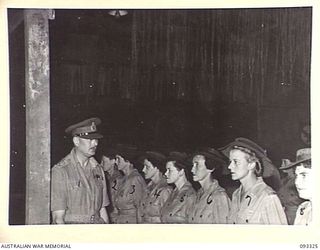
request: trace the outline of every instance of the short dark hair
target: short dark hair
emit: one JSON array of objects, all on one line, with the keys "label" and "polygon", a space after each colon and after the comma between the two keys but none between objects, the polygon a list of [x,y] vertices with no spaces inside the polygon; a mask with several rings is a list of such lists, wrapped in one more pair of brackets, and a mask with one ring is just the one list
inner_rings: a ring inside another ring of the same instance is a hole
[{"label": "short dark hair", "polygon": [[117,155],[116,151],[112,150],[108,150],[102,154],[110,159],[116,159],[116,155]]},{"label": "short dark hair", "polygon": [[144,153],[145,154],[141,157],[141,160],[145,160],[145,159],[151,162],[154,167],[156,167],[164,174],[166,170],[166,157],[162,153],[154,151],[148,151]]}]

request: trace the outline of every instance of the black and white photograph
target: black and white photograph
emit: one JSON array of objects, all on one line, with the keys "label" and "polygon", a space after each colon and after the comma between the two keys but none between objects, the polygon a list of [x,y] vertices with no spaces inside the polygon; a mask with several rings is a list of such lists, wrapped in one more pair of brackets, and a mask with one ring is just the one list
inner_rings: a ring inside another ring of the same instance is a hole
[{"label": "black and white photograph", "polygon": [[[311,166],[315,137],[313,133],[316,122],[311,92],[316,58],[314,54],[315,8],[313,4],[244,7],[240,6],[217,7],[213,6],[185,7],[174,7],[109,6],[93,7],[46,7],[4,6],[8,63],[9,144],[7,148],[8,164],[2,166],[8,173],[8,200],[4,223],[10,229],[42,227],[46,230],[66,229],[71,236],[71,229],[99,228],[108,232],[105,239],[113,239],[112,230],[121,238],[121,233],[144,228],[157,240],[157,229],[172,236],[160,236],[159,241],[171,238],[182,225],[195,232],[201,224],[209,229],[229,231],[233,233],[253,227],[283,231],[298,229],[314,229],[317,224],[312,202],[317,195],[314,184],[315,173]],[[319,242],[297,240],[301,248],[318,248]],[[229,238],[224,233],[220,240]],[[67,239],[67,234],[60,239]]]}]

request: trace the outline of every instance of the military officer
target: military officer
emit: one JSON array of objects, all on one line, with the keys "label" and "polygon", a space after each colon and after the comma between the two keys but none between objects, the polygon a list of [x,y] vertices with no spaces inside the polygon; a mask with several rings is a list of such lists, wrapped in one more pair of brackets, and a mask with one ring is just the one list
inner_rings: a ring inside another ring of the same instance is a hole
[{"label": "military officer", "polygon": [[172,187],[168,185],[165,176],[164,178],[166,156],[158,152],[152,151],[148,151],[142,156],[143,164],[143,170],[142,170],[145,175],[145,179],[150,180],[147,186],[147,191],[144,199],[141,205],[141,223],[161,223],[160,215],[160,211],[164,204],[166,202],[172,191]]},{"label": "military officer", "polygon": [[188,223],[188,217],[190,213],[190,210],[196,195],[195,191],[191,184],[187,179],[186,172],[187,171],[186,154],[179,152],[171,152],[167,160],[165,176],[166,176],[168,184],[174,184],[175,187],[166,202],[163,206],[161,210],[161,223]]},{"label": "military officer", "polygon": [[215,175],[222,167],[227,165],[226,161],[226,157],[216,150],[211,148],[195,153],[192,160],[193,166],[191,171],[193,175],[193,180],[200,183],[201,187],[197,192],[196,197],[192,206],[189,218],[189,223],[198,223],[227,224],[227,220],[230,207],[230,200],[225,190],[219,185],[218,180],[214,178]]},{"label": "military officer", "polygon": [[104,154],[102,157],[101,164],[105,172],[106,180],[107,178],[108,189],[109,193],[108,193],[110,200],[110,204],[107,208],[110,218],[111,223],[114,223],[115,221],[116,216],[118,212],[114,204],[115,204],[115,198],[121,184],[124,178],[124,174],[119,171],[117,166],[116,163],[116,153],[109,149],[108,153]]},{"label": "military officer", "polygon": [[287,224],[287,220],[280,201],[275,191],[262,180],[263,172],[272,172],[271,168],[275,168],[263,149],[257,143],[245,138],[237,138],[225,147],[224,147],[222,152],[227,156],[229,156],[230,162],[228,167],[231,173],[232,180],[239,180],[241,184],[238,189],[234,191],[232,198],[231,209],[229,217],[229,223],[238,224]]},{"label": "military officer", "polygon": [[118,190],[116,194],[114,203],[117,210],[117,214],[115,218],[115,223],[120,224],[135,224],[139,222],[140,218],[140,214],[139,214],[141,202],[144,197],[146,189],[146,184],[143,178],[133,164],[137,155],[137,151],[135,147],[126,146],[117,150],[119,151],[116,156],[116,162],[118,169],[124,173],[124,177]]},{"label": "military officer", "polygon": [[296,176],[295,181],[295,185],[299,194],[299,197],[305,200],[304,202],[300,204],[296,212],[296,216],[294,221],[294,225],[309,225],[312,220],[312,187],[313,189],[312,182],[312,178],[311,155],[311,148],[304,148],[298,150],[296,156],[296,161],[284,167],[283,169],[295,168],[295,174]]},{"label": "military officer", "polygon": [[97,127],[102,121],[98,118],[91,118],[68,127],[65,132],[72,135],[74,147],[68,155],[52,168],[51,183],[51,202],[52,220],[54,224],[71,224],[78,223],[82,224],[93,223],[108,223],[109,221],[106,208],[109,204],[109,199],[107,195],[107,189],[103,170],[94,157],[98,144],[98,140],[104,137],[97,132]]}]

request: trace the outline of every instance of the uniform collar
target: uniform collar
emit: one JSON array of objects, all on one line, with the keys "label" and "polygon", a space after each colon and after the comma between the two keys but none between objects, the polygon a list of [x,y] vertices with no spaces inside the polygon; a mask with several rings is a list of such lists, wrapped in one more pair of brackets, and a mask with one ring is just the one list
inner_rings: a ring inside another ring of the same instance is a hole
[{"label": "uniform collar", "polygon": [[[76,151],[75,148],[73,148],[70,153],[71,157],[70,157],[72,164],[76,166],[80,166],[81,168],[81,165],[76,155]],[[94,157],[90,157],[88,161],[87,166],[91,166],[89,167],[94,168],[98,166],[99,164]]]},{"label": "uniform collar", "polygon": [[191,188],[189,187],[192,187],[191,183],[188,181],[181,187],[182,188],[178,191],[183,191],[189,189]]},{"label": "uniform collar", "polygon": [[138,172],[138,170],[133,167],[132,168],[129,173],[127,177],[127,179],[128,179],[137,174]]},{"label": "uniform collar", "polygon": [[119,171],[121,170],[115,169],[114,170],[114,171],[112,175],[108,174],[110,175],[110,178],[115,179],[122,176],[121,172]]},{"label": "uniform collar", "polygon": [[161,178],[159,182],[156,186],[159,188],[160,187],[167,186],[168,184],[166,178],[163,176],[161,176]]},{"label": "uniform collar", "polygon": [[156,184],[151,181],[148,183],[148,187],[156,188],[160,188],[164,186],[167,186],[168,184],[166,179],[162,174],[160,177],[160,181]]},{"label": "uniform collar", "polygon": [[213,193],[219,186],[219,184],[217,180],[215,179],[213,179],[209,188],[210,189],[204,190],[202,187],[198,190],[201,190],[202,193]]},{"label": "uniform collar", "polygon": [[[262,189],[264,189],[266,185],[263,180],[262,177],[258,177],[256,183],[244,194],[246,198],[247,197],[250,196],[248,197],[254,198],[258,196]],[[240,189],[240,194],[241,194],[243,187],[241,184]]]},{"label": "uniform collar", "polygon": [[306,201],[302,203],[301,202],[300,208],[304,208],[305,209],[310,207],[311,209],[312,205],[311,201],[307,200],[309,201]]}]

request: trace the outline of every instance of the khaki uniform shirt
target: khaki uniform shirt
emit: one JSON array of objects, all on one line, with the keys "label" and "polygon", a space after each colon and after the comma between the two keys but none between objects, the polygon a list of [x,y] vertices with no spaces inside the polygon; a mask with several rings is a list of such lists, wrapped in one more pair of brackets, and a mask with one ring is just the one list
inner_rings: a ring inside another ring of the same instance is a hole
[{"label": "khaki uniform shirt", "polygon": [[197,223],[227,224],[227,218],[229,214],[230,206],[230,200],[225,190],[219,184],[217,180],[213,180],[213,181],[209,189],[205,191],[201,187],[197,192],[196,199],[195,199],[191,210],[189,219],[189,223]]},{"label": "khaki uniform shirt", "polygon": [[115,204],[115,198],[120,186],[121,186],[124,178],[123,174],[118,170],[115,170],[112,175],[110,175],[107,173],[106,172],[106,176],[108,183],[108,188],[111,202],[109,207],[108,210],[110,213],[110,219],[113,224],[115,218],[117,215],[117,210],[114,204]]},{"label": "khaki uniform shirt", "polygon": [[196,196],[196,193],[192,186],[189,182],[185,182],[187,183],[183,185],[180,190],[177,188],[174,189],[164,205],[161,210],[161,219],[162,223],[188,223],[188,218],[190,211],[191,207]]},{"label": "khaki uniform shirt", "polygon": [[162,178],[159,183],[155,185],[152,181],[150,181],[147,187],[147,192],[145,197],[142,203],[141,204],[141,222],[144,223],[161,223],[160,215],[160,211],[163,206],[169,197],[172,191],[172,187],[170,187],[167,183],[166,179],[162,177]]},{"label": "khaki uniform shirt", "polygon": [[312,220],[312,205],[311,201],[306,201],[299,205],[299,206],[296,213],[296,217],[294,223],[294,225],[310,225],[310,224]]},{"label": "khaki uniform shirt", "polygon": [[140,204],[145,194],[146,188],[146,184],[143,178],[136,169],[133,169],[131,173],[127,176],[125,176],[121,184],[121,185],[116,193],[115,200],[115,206],[117,210],[117,214],[115,217],[114,223],[121,224],[128,223],[133,224],[138,223],[139,211]]},{"label": "khaki uniform shirt", "polygon": [[65,223],[104,223],[103,219],[100,216],[100,209],[105,206],[109,206],[109,199],[107,193],[107,189],[103,170],[96,160],[93,157],[89,158],[88,164],[83,168],[78,161],[74,149],[68,155],[52,168],[51,195],[51,211],[65,210]]},{"label": "khaki uniform shirt", "polygon": [[242,185],[234,192],[232,198],[231,209],[229,219],[229,223],[238,224],[287,224],[286,217],[283,208],[279,199],[274,190],[270,187],[265,184],[261,177],[259,177],[255,185],[242,197],[244,197],[241,201]]}]

